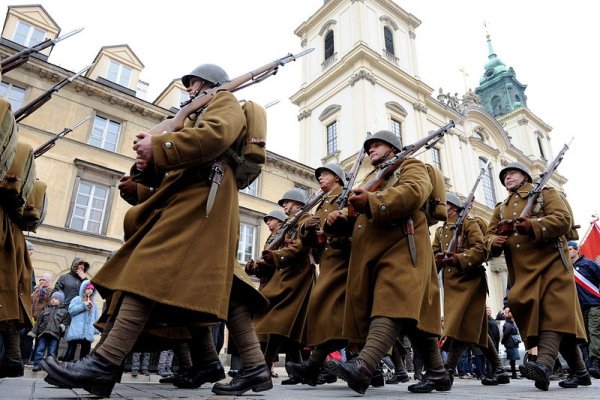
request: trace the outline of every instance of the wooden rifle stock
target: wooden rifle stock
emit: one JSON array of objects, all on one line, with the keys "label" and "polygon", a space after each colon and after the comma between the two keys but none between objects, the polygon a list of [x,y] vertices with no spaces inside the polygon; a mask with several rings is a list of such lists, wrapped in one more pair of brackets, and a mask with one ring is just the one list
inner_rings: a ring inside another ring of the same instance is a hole
[{"label": "wooden rifle stock", "polygon": [[220,91],[226,91],[233,92],[259,82],[277,73],[279,67],[297,59],[314,50],[314,48],[310,48],[295,55],[290,53],[283,57],[256,69],[239,76],[228,82],[224,82],[219,84],[215,87],[208,90],[185,102],[173,118],[166,119],[147,132],[153,135],[162,134],[168,132],[174,132],[182,129],[186,118],[200,110],[208,104],[216,93]]}]

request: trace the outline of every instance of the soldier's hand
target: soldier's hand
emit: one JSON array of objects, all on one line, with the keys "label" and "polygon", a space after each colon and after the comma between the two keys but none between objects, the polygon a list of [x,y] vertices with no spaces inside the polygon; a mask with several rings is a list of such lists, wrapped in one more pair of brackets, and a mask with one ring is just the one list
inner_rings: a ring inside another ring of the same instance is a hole
[{"label": "soldier's hand", "polygon": [[334,226],[336,223],[341,222],[347,220],[347,217],[340,212],[339,210],[336,210],[330,213],[329,213],[326,220],[326,224],[330,226]]},{"label": "soldier's hand", "polygon": [[137,203],[137,183],[133,181],[129,175],[125,175],[120,178],[120,182],[118,186],[118,189],[122,198],[128,201],[128,199],[134,199]]},{"label": "soldier's hand", "polygon": [[312,230],[314,231],[318,230],[319,227],[320,229],[320,217],[318,216],[312,216],[308,218],[304,224],[304,228],[308,230]]},{"label": "soldier's hand", "polygon": [[492,243],[492,247],[496,248],[500,248],[499,249],[503,247],[507,240],[507,237],[505,236],[497,236],[493,239]]},{"label": "soldier's hand", "polygon": [[145,132],[141,132],[136,135],[136,139],[137,138],[134,142],[133,150],[137,153],[136,164],[136,168],[141,171],[144,171],[147,167],[153,160],[152,145],[151,138],[152,140],[152,135]]},{"label": "soldier's hand", "polygon": [[273,252],[269,250],[264,250],[262,253],[262,258],[265,262],[269,264],[273,264],[274,260]]},{"label": "soldier's hand", "polygon": [[275,271],[275,267],[271,264],[266,263],[262,260],[258,260],[255,265],[255,274],[259,279],[272,277]]},{"label": "soldier's hand", "polygon": [[518,217],[515,221],[515,228],[517,232],[523,235],[528,235],[532,233],[533,233],[533,229],[532,224],[530,219],[526,217]]},{"label": "soldier's hand", "polygon": [[368,193],[365,189],[358,188],[353,191],[353,194],[349,197],[348,201],[352,206],[358,213],[363,213],[367,212],[369,204],[368,199]]},{"label": "soldier's hand", "polygon": [[247,275],[255,275],[255,264],[254,260],[250,259],[245,265],[245,271]]},{"label": "soldier's hand", "polygon": [[452,253],[446,253],[443,258],[442,263],[445,267],[451,267],[460,268],[460,262],[456,254]]}]

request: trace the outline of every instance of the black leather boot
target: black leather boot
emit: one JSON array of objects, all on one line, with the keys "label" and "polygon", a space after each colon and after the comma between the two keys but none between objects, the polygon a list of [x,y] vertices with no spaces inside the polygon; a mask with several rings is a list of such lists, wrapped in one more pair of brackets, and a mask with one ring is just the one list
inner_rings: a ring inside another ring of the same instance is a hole
[{"label": "black leather boot", "polygon": [[548,391],[549,386],[550,382],[550,372],[548,368],[544,365],[540,363],[534,362],[528,362],[526,365],[527,375],[528,379],[535,380],[535,387],[539,389],[544,391]]},{"label": "black leather boot", "polygon": [[200,367],[193,366],[181,375],[175,375],[173,383],[176,387],[189,389],[192,388],[198,388],[203,384],[208,382],[213,383],[225,379],[225,372],[220,360],[216,360],[205,365],[199,366]]},{"label": "black leather boot", "polygon": [[331,371],[327,365],[323,365],[320,369],[320,370],[317,382],[318,385],[333,383],[337,382],[337,376]]},{"label": "black leather boot", "polygon": [[384,377],[383,370],[379,367],[373,371],[373,374],[371,378],[371,386],[376,387],[381,387],[385,385],[384,380],[385,382]]},{"label": "black leather boot", "polygon": [[447,391],[451,390],[453,380],[447,371],[442,374],[438,374],[428,373],[427,378],[423,380],[418,383],[408,386],[408,391],[415,393],[429,393],[434,390],[439,391]]},{"label": "black leather boot", "polygon": [[47,372],[46,382],[57,386],[73,388],[81,388],[93,394],[103,397],[109,397],[115,384],[121,373],[120,366],[111,363],[107,360],[95,353],[92,354],[77,362],[58,363],[52,356],[47,357],[41,364],[43,370]]},{"label": "black leather boot", "polygon": [[481,384],[488,386],[495,386],[499,384],[506,384],[510,383],[510,379],[509,375],[504,368],[497,367],[494,371],[493,375],[490,377],[485,377],[481,379]]},{"label": "black leather boot", "polygon": [[222,395],[239,396],[250,390],[254,392],[260,392],[269,390],[273,388],[270,368],[265,363],[257,366],[244,368],[240,369],[235,377],[228,383],[217,383],[212,387],[212,392],[218,395]]},{"label": "black leather boot", "polygon": [[318,365],[310,364],[307,360],[301,364],[289,362],[285,362],[285,368],[289,376],[297,381],[305,383],[311,386],[317,386],[318,382],[320,369]]},{"label": "black leather boot", "polygon": [[589,370],[589,373],[593,378],[600,379],[600,361],[597,357],[592,357],[592,365]]},{"label": "black leather boot", "polygon": [[583,370],[577,371],[573,373],[569,373],[568,377],[566,379],[559,382],[559,386],[565,388],[576,388],[579,386],[591,386],[591,380],[590,375],[585,367]]},{"label": "black leather boot", "polygon": [[334,372],[337,377],[346,381],[351,389],[361,394],[364,394],[369,386],[373,375],[373,371],[363,359],[356,358],[346,362],[342,362],[335,360],[330,361],[328,367]]},{"label": "black leather boot", "polygon": [[24,366],[22,361],[20,357],[18,358],[5,358],[0,366],[0,378],[11,377],[20,377],[24,375]]}]

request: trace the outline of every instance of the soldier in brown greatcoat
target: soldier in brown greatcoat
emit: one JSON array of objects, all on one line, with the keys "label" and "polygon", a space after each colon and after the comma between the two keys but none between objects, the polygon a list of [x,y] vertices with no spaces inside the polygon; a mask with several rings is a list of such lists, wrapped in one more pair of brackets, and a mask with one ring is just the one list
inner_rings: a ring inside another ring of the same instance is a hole
[{"label": "soldier in brown greatcoat", "polygon": [[[365,343],[357,358],[347,362],[331,361],[330,365],[339,377],[347,381],[350,388],[363,394],[369,386],[374,369],[402,332],[407,333],[413,345],[422,356],[429,372],[427,381],[409,386],[410,391],[422,393],[451,390],[451,380],[444,368],[437,342],[440,331],[440,307],[439,288],[426,216],[423,208],[433,189],[426,166],[420,160],[406,158],[392,176],[375,192],[368,192],[361,188],[355,190],[349,201],[358,214],[352,234],[352,242],[347,284],[343,334],[352,342]],[[385,160],[390,159],[401,147],[398,136],[389,131],[379,131],[365,141],[364,147],[375,167]],[[345,219],[342,214],[328,219],[327,224],[334,226]],[[410,218],[414,225],[414,236],[407,235],[407,224]],[[369,180],[375,173],[376,169],[364,179]]]},{"label": "soldier in brown greatcoat", "polygon": [[[32,280],[33,269],[22,230],[13,222],[9,216],[13,211],[2,202],[7,198],[3,193],[0,197],[0,332],[4,348],[4,356],[0,363],[0,378],[24,376],[24,369],[21,357],[19,329],[24,326],[28,330],[32,328],[31,304]],[[13,132],[8,131],[0,132],[0,137],[4,138],[10,135],[16,135],[16,129],[13,115],[8,101],[0,98],[0,129],[9,129]],[[0,67],[0,78],[2,76]]]},{"label": "soldier in brown greatcoat", "polygon": [[[257,269],[273,269],[272,276],[261,292],[270,302],[269,307],[263,312],[256,315],[254,319],[255,328],[258,335],[268,335],[265,351],[265,359],[270,369],[281,348],[285,345],[290,362],[302,363],[300,351],[301,345],[306,342],[306,318],[310,293],[314,283],[314,268],[309,259],[309,248],[303,245],[298,235],[298,229],[310,215],[306,213],[300,220],[296,226],[289,229],[286,234],[283,246],[276,250],[267,250],[263,251],[262,259],[257,260]],[[290,219],[307,203],[306,195],[300,189],[293,189],[286,192],[278,202]],[[281,383],[288,384],[295,384],[301,382],[291,378]]]},{"label": "soldier in brown greatcoat", "polygon": [[350,241],[348,236],[326,237],[322,229],[328,215],[338,209],[336,201],[341,193],[346,181],[343,169],[337,164],[332,163],[315,169],[315,176],[319,181],[320,189],[327,193],[317,208],[315,215],[306,220],[301,230],[300,234],[304,244],[312,247],[315,252],[319,254],[319,275],[315,285],[311,292],[308,308],[307,325],[307,344],[313,347],[309,359],[302,364],[287,362],[285,366],[287,371],[291,376],[312,386],[317,386],[320,371],[329,353],[344,348],[347,342],[342,332],[344,308],[346,293],[346,281],[350,249]]},{"label": "soldier in brown greatcoat", "polygon": [[[571,228],[572,224],[570,212],[558,192],[552,188],[544,188],[530,217],[521,217],[521,212],[525,207],[532,188],[532,178],[527,167],[517,162],[509,164],[499,172],[500,180],[509,192],[509,196],[496,206],[486,234],[486,245],[492,257],[499,257],[504,251],[509,273],[510,291],[508,297],[508,304],[528,348],[538,347],[537,360],[526,364],[529,379],[535,380],[535,386],[542,390],[548,390],[550,373],[560,350],[574,374],[558,384],[564,387],[574,387],[592,384],[582,359],[581,353],[577,345],[576,338],[585,338],[580,324],[582,319],[577,297],[572,265],[567,256],[568,252],[564,236]],[[498,223],[506,220],[515,220],[515,232],[507,235],[496,234]]]},{"label": "soldier in brown greatcoat", "polygon": [[[224,154],[246,128],[246,118],[238,101],[229,91],[217,91],[201,113],[188,118],[183,129],[158,135],[139,133],[134,148],[138,156],[133,172],[143,171],[138,181],[157,190],[143,203],[130,208],[124,219],[125,242],[94,277],[92,281],[105,299],[117,291],[123,294],[117,308],[118,317],[102,342],[90,356],[79,362],[58,364],[52,357],[41,365],[49,374],[46,379],[49,383],[71,387],[79,387],[102,396],[109,396],[120,373],[120,365],[134,346],[143,330],[157,326],[186,327],[191,332],[205,333],[207,329],[194,324],[227,320],[230,303],[239,233],[239,214],[237,185],[234,172]],[[203,64],[181,79],[191,96],[200,94],[229,79],[225,71],[216,65]],[[247,390],[262,391],[272,386],[269,371],[256,355],[255,364],[247,366],[251,374],[238,374]],[[211,188],[210,176],[213,164],[221,160],[222,178],[213,202],[218,205],[207,216],[207,202]],[[204,343],[208,346],[207,335],[203,335]],[[231,390],[231,394],[238,394],[239,390]],[[219,373],[215,364],[215,376]]]},{"label": "soldier in brown greatcoat", "polygon": [[453,374],[460,356],[469,344],[479,347],[494,369],[492,377],[482,377],[481,384],[490,385],[510,383],[509,375],[504,369],[492,340],[488,333],[488,327],[486,311],[486,286],[485,271],[481,265],[487,257],[483,234],[476,220],[468,216],[464,219],[454,252],[449,252],[448,248],[455,232],[457,219],[464,206],[455,193],[448,192],[446,196],[448,218],[447,222],[436,230],[433,246],[438,268],[442,270],[444,301],[444,334],[447,338],[446,343],[449,347],[449,352],[445,367]]}]

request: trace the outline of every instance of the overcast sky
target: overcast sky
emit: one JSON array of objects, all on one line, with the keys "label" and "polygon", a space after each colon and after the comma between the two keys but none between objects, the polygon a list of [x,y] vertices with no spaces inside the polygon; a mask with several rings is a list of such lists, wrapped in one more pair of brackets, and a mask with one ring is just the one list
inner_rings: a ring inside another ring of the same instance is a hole
[{"label": "overcast sky", "polygon": [[[465,88],[477,88],[487,56],[484,21],[491,36],[495,52],[506,65],[514,68],[520,82],[527,85],[528,108],[553,128],[551,135],[554,154],[574,135],[575,139],[558,171],[569,179],[566,190],[578,223],[582,225],[580,236],[586,231],[592,214],[600,211],[598,167],[599,130],[595,120],[597,109],[593,99],[600,95],[600,80],[596,71],[597,45],[600,32],[592,2],[580,0],[561,2],[510,0],[497,1],[481,0],[395,0],[399,5],[423,22],[415,31],[421,80],[434,89],[433,97],[441,86],[447,92],[464,94]],[[173,80],[191,71],[196,65],[209,62],[222,65],[232,78],[287,54],[301,51],[300,39],[292,32],[323,4],[323,0],[173,0],[168,2],[39,0],[60,26],[63,34],[83,26],[84,31],[60,43],[52,52],[49,61],[75,72],[92,62],[102,46],[128,44],[145,66],[140,78],[150,84],[148,100],[152,101]],[[280,103],[268,109],[269,127],[268,148],[294,160],[298,154],[298,136],[297,109],[288,99],[300,86],[300,62],[283,66],[277,75],[251,88],[238,92],[238,98],[251,99],[263,104],[279,99]],[[33,4],[32,0],[6,0],[5,5]]]}]

